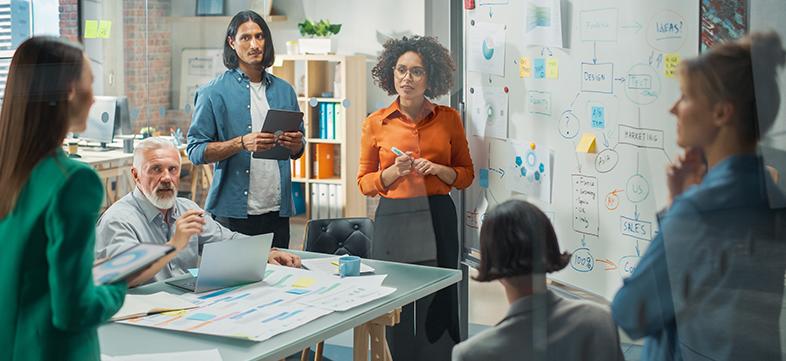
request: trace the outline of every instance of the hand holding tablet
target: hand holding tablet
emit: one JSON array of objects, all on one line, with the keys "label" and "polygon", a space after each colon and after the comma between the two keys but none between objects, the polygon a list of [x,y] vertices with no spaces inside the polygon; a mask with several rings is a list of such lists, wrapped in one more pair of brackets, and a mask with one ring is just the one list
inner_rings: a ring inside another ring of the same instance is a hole
[{"label": "hand holding tablet", "polygon": [[92,271],[95,285],[101,285],[114,283],[124,279],[154,262],[169,253],[175,250],[175,247],[166,245],[142,243],[135,246],[111,258],[102,261],[94,266]]}]

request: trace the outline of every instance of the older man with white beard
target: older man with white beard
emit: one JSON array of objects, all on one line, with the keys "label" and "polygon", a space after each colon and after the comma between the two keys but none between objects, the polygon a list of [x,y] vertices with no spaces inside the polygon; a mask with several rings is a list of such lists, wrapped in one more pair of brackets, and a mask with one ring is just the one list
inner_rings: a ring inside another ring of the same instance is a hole
[{"label": "older man with white beard", "polygon": [[[95,255],[96,259],[112,257],[140,243],[152,243],[172,245],[177,249],[155,263],[129,282],[129,286],[159,281],[187,273],[189,268],[196,268],[199,254],[204,243],[246,237],[242,234],[234,232],[224,227],[210,217],[205,217],[204,212],[197,204],[187,199],[177,197],[181,160],[180,153],[171,141],[160,138],[147,138],[135,146],[132,174],[138,186],[133,191],[116,202],[100,217],[96,226],[96,236]],[[268,259],[268,263],[300,267],[300,260],[298,256],[272,248]]]}]

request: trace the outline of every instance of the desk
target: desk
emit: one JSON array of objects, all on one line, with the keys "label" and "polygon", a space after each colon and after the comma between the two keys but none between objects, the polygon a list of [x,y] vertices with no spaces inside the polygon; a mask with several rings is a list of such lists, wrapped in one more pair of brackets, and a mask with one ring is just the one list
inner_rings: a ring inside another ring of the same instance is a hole
[{"label": "desk", "polygon": [[[81,145],[77,153],[82,157],[72,159],[89,164],[99,173],[99,177],[105,181],[106,207],[110,206],[120,198],[134,189],[135,183],[130,171],[133,165],[133,153],[123,153],[122,141],[116,141],[107,145],[108,151],[90,151]],[[207,165],[196,166],[191,163],[185,152],[185,144],[178,147],[180,151],[182,161],[181,168],[190,169],[192,177],[191,192],[191,200],[195,202],[197,184],[200,172],[202,176],[201,185],[203,189],[209,188],[212,183],[212,172]],[[116,186],[112,190],[110,179],[117,178]],[[136,144],[142,139],[135,139]],[[68,151],[65,145],[63,150]],[[121,183],[123,187],[121,192]]]},{"label": "desk", "polygon": [[[460,281],[462,276],[460,271],[454,270],[364,259],[366,263],[375,269],[377,274],[389,274],[382,285],[397,288],[392,294],[343,312],[335,312],[315,320],[305,325],[284,333],[262,342],[258,342],[191,333],[112,323],[101,326],[98,331],[102,354],[117,356],[145,353],[155,353],[218,349],[224,361],[255,360],[279,360],[296,353],[319,342],[366,323],[398,308]],[[176,294],[184,293],[179,289],[160,282],[134,289],[129,293],[146,294],[164,291]],[[301,251],[287,250],[304,258],[327,257],[327,255]]]}]

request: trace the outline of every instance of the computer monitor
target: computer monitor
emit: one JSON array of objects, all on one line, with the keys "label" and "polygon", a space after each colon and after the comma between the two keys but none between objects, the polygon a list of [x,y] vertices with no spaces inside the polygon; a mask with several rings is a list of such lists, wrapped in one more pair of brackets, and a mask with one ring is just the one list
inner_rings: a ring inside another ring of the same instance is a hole
[{"label": "computer monitor", "polygon": [[115,120],[114,127],[114,136],[123,135],[133,135],[129,110],[128,101],[128,97],[116,97],[117,101],[116,106]]},{"label": "computer monitor", "polygon": [[111,143],[113,139],[115,125],[117,101],[117,97],[95,96],[95,102],[92,106],[89,112],[85,131],[74,135],[75,138],[91,141],[96,141],[101,143],[101,148],[106,148],[106,143]]}]

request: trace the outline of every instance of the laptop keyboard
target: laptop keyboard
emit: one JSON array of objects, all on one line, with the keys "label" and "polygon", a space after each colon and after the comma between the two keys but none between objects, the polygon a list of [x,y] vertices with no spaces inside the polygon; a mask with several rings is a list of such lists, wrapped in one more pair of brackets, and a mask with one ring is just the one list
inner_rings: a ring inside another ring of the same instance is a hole
[{"label": "laptop keyboard", "polygon": [[171,285],[185,289],[194,293],[197,281],[197,278],[189,278],[191,279],[186,279],[174,281],[167,281],[166,283]]}]

